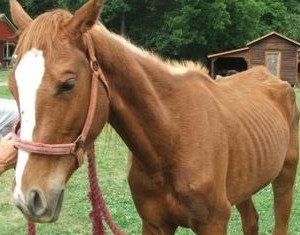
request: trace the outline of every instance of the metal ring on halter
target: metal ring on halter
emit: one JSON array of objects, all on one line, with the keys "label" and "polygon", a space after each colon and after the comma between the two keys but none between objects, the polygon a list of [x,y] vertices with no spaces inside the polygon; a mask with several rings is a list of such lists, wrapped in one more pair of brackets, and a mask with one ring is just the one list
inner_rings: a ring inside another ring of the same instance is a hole
[{"label": "metal ring on halter", "polygon": [[76,155],[77,151],[83,146],[82,135],[81,135],[75,140],[74,145],[75,145],[74,150],[72,154]]},{"label": "metal ring on halter", "polygon": [[100,67],[98,61],[94,60],[95,61],[91,61],[90,65],[93,72],[98,72]]}]

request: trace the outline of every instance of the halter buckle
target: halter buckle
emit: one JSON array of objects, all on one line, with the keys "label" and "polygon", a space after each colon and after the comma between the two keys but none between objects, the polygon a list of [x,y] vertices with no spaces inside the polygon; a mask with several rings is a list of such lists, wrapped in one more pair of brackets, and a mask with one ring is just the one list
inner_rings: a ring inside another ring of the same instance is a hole
[{"label": "halter buckle", "polygon": [[100,67],[98,61],[96,60],[92,60],[94,61],[91,61],[90,65],[93,72],[98,72]]},{"label": "halter buckle", "polygon": [[82,135],[81,135],[75,140],[74,144],[75,146],[73,152],[74,155],[78,155],[77,154],[82,147],[83,147],[84,143],[82,139]]}]

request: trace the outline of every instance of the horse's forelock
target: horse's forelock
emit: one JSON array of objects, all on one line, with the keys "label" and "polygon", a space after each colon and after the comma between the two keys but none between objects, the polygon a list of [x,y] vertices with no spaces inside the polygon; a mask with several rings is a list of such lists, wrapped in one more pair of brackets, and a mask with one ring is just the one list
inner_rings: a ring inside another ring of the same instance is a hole
[{"label": "horse's forelock", "polygon": [[64,44],[62,39],[63,35],[67,36],[66,35],[65,25],[72,16],[70,12],[61,9],[47,12],[39,16],[21,33],[18,44],[16,50],[19,59],[27,52],[33,48],[36,48],[43,51],[46,57],[52,57],[55,50],[59,50],[63,48]]}]

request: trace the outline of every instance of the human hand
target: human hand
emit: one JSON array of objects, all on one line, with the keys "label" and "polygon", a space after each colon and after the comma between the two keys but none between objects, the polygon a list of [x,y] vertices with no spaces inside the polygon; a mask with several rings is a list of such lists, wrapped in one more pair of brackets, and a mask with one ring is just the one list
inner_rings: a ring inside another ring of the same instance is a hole
[{"label": "human hand", "polygon": [[1,139],[0,146],[0,175],[6,171],[12,168],[16,165],[17,159],[17,151],[14,147],[14,142],[12,133],[8,134],[8,135]]}]

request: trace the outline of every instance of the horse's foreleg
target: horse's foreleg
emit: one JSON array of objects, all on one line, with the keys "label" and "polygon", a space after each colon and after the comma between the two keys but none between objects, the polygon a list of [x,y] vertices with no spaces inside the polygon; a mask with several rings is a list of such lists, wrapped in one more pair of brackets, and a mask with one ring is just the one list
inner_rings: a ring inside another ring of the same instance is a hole
[{"label": "horse's foreleg", "polygon": [[145,221],[143,221],[143,227],[142,234],[145,235],[174,235],[177,228],[177,226],[169,224],[163,225],[165,226],[157,227],[156,227],[150,224]]},{"label": "horse's foreleg", "polygon": [[227,233],[227,226],[230,218],[231,212],[231,206],[229,202],[227,203],[222,205],[216,206],[215,210],[211,212],[205,224],[198,224],[198,226],[197,227],[193,226],[193,230],[196,234],[203,235],[226,235]]},{"label": "horse's foreleg", "polygon": [[237,205],[236,206],[240,214],[242,221],[243,230],[245,235],[257,235],[258,233],[258,214],[253,203],[252,198],[250,198],[246,200]]}]

